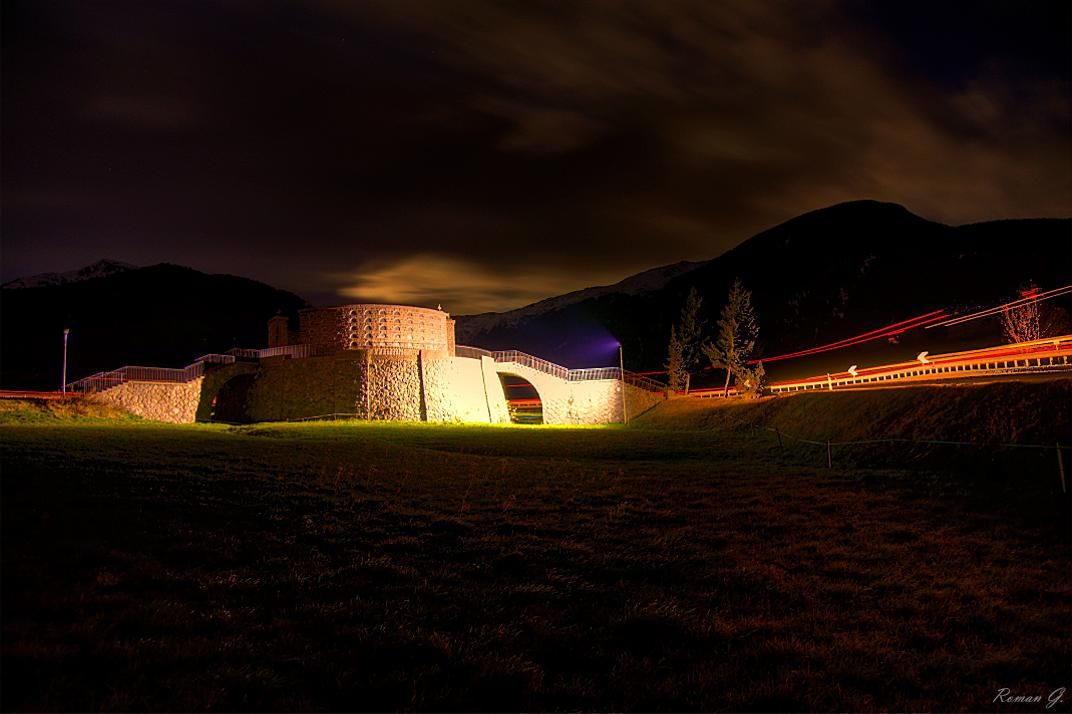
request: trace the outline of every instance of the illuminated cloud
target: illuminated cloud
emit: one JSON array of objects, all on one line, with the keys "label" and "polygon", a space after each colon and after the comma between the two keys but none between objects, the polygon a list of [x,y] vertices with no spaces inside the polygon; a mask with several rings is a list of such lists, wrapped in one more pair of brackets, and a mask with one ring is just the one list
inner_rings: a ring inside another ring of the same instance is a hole
[{"label": "illuminated cloud", "polygon": [[353,302],[374,302],[432,307],[438,305],[455,315],[507,310],[525,305],[553,294],[566,292],[586,286],[577,282],[576,275],[520,269],[515,266],[502,268],[483,265],[459,258],[430,254],[422,254],[367,268],[349,277],[346,286],[339,290],[339,295]]}]

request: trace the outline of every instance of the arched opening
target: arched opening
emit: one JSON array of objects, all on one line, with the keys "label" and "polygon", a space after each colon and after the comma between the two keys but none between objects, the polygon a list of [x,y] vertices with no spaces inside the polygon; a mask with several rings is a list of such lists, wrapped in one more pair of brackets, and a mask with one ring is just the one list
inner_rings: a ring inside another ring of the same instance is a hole
[{"label": "arched opening", "polygon": [[531,382],[517,375],[500,373],[499,376],[506,400],[511,422],[519,424],[544,424],[542,401],[538,392]]},{"label": "arched opening", "polygon": [[211,404],[210,420],[215,422],[236,423],[247,423],[251,421],[248,408],[249,395],[255,380],[255,374],[241,374],[230,379],[221,386]]}]

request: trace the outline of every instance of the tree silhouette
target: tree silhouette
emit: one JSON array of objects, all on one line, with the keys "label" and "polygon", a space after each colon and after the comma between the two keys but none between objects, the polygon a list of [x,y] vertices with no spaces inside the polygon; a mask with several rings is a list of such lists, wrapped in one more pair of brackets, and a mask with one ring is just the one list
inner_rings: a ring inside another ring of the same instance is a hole
[{"label": "tree silhouette", "polygon": [[672,379],[669,373],[671,361],[680,361],[679,379],[683,379],[685,394],[689,391],[692,371],[700,366],[706,348],[705,335],[707,324],[701,315],[702,300],[695,287],[691,287],[681,311],[679,322],[671,333],[671,341],[668,351],[668,378]]},{"label": "tree silhouette", "polygon": [[751,382],[748,386],[750,391],[758,391],[763,372],[761,363],[756,369],[749,369],[747,363],[754,349],[758,338],[759,330],[751,303],[751,294],[743,285],[739,279],[735,279],[731,287],[717,324],[717,331],[715,341],[704,346],[704,352],[713,367],[726,370],[726,379],[723,396],[727,396],[731,377],[737,376],[740,383]]}]

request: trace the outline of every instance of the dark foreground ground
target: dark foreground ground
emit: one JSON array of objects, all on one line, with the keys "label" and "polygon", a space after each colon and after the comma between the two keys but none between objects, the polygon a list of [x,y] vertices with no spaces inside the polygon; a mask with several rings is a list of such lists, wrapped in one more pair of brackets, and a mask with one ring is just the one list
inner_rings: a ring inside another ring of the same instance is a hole
[{"label": "dark foreground ground", "polygon": [[[1044,704],[994,704],[999,689],[1042,697],[1072,682],[1072,558],[1067,509],[1054,494],[1055,472],[1024,473],[1012,499],[1008,480],[901,470],[818,468],[817,460],[738,431],[512,428],[329,424],[231,429],[70,420],[0,426],[3,539],[3,709],[8,710],[883,710],[1043,711]],[[1072,694],[1050,711],[1069,711]]]}]

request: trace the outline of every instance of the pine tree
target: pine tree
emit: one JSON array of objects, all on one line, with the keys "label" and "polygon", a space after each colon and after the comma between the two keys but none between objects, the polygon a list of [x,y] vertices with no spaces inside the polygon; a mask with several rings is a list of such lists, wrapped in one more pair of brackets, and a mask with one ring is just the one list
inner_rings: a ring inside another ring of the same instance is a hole
[{"label": "pine tree", "polygon": [[763,375],[756,370],[749,370],[747,363],[755,347],[759,332],[751,302],[751,295],[738,278],[731,287],[717,324],[717,333],[714,343],[705,346],[704,352],[713,367],[726,370],[726,379],[723,396],[728,396],[730,378],[736,375],[743,385],[744,381],[741,377],[751,377],[757,385]]},{"label": "pine tree", "polygon": [[704,353],[706,340],[705,335],[707,324],[701,315],[702,305],[702,299],[695,287],[691,287],[681,311],[679,324],[676,332],[681,345],[681,358],[685,392],[688,393],[691,380],[691,372],[700,366]]},{"label": "pine tree", "polygon": [[685,380],[685,372],[683,360],[683,344],[677,333],[676,326],[672,325],[668,350],[668,356],[665,365],[667,372],[668,385],[671,390],[681,390]]}]

